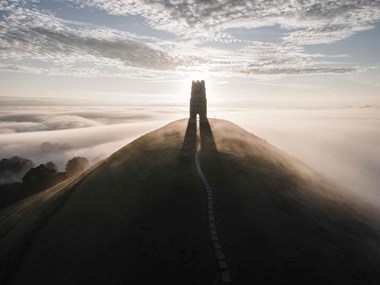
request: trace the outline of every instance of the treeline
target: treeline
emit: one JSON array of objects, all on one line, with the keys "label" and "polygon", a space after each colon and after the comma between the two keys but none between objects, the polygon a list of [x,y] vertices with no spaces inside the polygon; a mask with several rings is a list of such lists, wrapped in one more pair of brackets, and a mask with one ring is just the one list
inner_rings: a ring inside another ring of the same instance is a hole
[{"label": "treeline", "polygon": [[59,172],[57,166],[52,161],[45,164],[41,164],[35,167],[35,166],[32,160],[15,156],[8,159],[2,159],[0,162],[0,209],[28,196],[51,187],[87,169],[91,165],[88,159],[84,157],[75,157],[67,161],[64,172]]}]

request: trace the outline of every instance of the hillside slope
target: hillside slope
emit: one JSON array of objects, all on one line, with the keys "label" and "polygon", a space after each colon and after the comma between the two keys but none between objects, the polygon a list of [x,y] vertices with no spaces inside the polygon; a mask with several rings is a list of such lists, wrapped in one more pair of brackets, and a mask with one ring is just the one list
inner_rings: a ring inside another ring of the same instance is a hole
[{"label": "hillside slope", "polygon": [[210,120],[211,130],[209,124],[204,124],[203,133],[201,164],[209,180],[214,186],[219,207],[220,230],[224,237],[235,284],[246,284],[247,279],[258,284],[274,284],[307,282],[307,284],[377,284],[380,280],[380,235],[377,227],[372,219],[374,212],[361,202],[345,195],[326,180],[303,163],[270,145],[264,140],[247,132],[230,122],[218,120]]},{"label": "hillside slope", "polygon": [[[194,166],[195,129],[185,120],[180,120],[143,136],[115,153],[109,158],[86,173],[36,195],[0,213],[0,244],[1,278],[10,284],[23,284],[37,281],[42,284],[213,284],[220,280],[207,228],[207,210],[205,193]],[[301,163],[270,145],[263,140],[226,121],[210,120],[210,124],[201,124],[202,149],[200,157],[202,167],[216,193],[218,229],[222,237],[234,284],[280,282],[287,281],[317,283],[376,283],[380,280],[378,266],[380,262],[379,233],[365,218],[355,203],[342,197],[331,185]]]}]

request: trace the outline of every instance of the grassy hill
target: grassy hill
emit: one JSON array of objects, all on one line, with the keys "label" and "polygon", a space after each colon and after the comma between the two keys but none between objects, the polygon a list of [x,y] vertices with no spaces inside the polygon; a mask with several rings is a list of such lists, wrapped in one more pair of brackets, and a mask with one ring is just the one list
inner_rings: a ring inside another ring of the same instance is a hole
[{"label": "grassy hill", "polygon": [[[220,281],[208,231],[206,197],[194,165],[195,124],[180,120],[145,135],[116,152],[109,158],[83,174],[24,200],[0,213],[0,256],[1,280],[10,284],[23,284],[33,282],[63,284],[214,284]],[[226,121],[210,120],[210,124],[201,124],[202,149],[200,157],[202,167],[215,192],[218,227],[230,266],[234,284],[260,283],[293,281],[319,284],[323,282],[334,284],[377,283],[380,279],[379,265],[380,261],[379,233],[360,204],[344,196],[328,182],[301,163],[257,137]]]},{"label": "grassy hill", "polygon": [[226,249],[234,275],[234,283],[246,284],[247,280],[261,284],[280,284],[288,282],[314,284],[377,284],[380,280],[380,242],[378,228],[372,219],[374,212],[365,205],[351,197],[345,196],[328,181],[301,162],[272,146],[262,139],[249,133],[230,122],[218,120],[211,120],[211,131],[206,123],[204,127],[204,147],[205,151],[201,157],[201,163],[208,178],[213,183],[219,208],[220,227],[226,243]]}]

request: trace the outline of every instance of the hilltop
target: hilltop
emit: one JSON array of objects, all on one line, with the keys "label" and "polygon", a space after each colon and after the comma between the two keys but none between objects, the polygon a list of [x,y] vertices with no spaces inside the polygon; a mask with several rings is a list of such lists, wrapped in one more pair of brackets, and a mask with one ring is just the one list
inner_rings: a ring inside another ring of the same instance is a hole
[{"label": "hilltop", "polygon": [[[0,253],[2,281],[12,284],[34,283],[75,284],[211,284],[221,281],[208,232],[207,198],[194,164],[195,130],[187,120],[179,120],[143,136],[124,147],[80,176],[74,177],[2,211],[0,215]],[[214,191],[217,225],[234,284],[261,283],[259,284],[294,282],[345,284],[376,284],[380,279],[380,260],[379,231],[363,204],[343,195],[335,186],[298,160],[277,149],[262,139],[227,121],[209,120],[210,124],[201,124],[202,149],[199,156],[202,168]]]}]

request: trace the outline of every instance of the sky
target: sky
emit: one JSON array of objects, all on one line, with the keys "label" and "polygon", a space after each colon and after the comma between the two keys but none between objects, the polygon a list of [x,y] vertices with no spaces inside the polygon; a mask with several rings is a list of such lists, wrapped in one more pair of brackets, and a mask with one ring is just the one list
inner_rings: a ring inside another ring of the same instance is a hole
[{"label": "sky", "polygon": [[[0,158],[18,155],[33,159],[37,164],[53,160],[62,169],[67,159],[75,155],[83,155],[92,159],[106,156],[141,135],[173,120],[187,117],[191,80],[202,79],[206,81],[209,117],[229,119],[310,165],[352,192],[380,205],[379,178],[380,160],[380,0],[342,0],[338,1],[318,0],[190,0],[186,1],[174,0],[64,0],[1,0],[0,5]],[[52,144],[47,150],[45,142]]]},{"label": "sky", "polygon": [[[239,88],[239,95],[244,97],[276,95],[280,92],[278,85],[288,87],[287,93],[302,95],[305,91],[294,86],[300,84],[322,90],[308,92],[329,96],[343,93],[347,96],[357,96],[364,92],[368,96],[376,96],[379,90],[380,34],[380,0],[342,0],[338,1],[322,0],[255,0],[193,0],[189,1],[169,0],[156,1],[150,0],[29,0],[3,0],[0,4],[0,43],[1,51],[0,62],[2,95],[42,96],[56,96],[58,87],[61,96],[103,95],[107,93],[129,98],[157,92],[175,94],[179,91],[187,96],[186,80],[202,78],[208,81],[209,88],[218,90],[218,99],[230,99],[230,89]],[[214,85],[224,85],[229,82],[228,90]],[[161,87],[164,81],[167,88]]]}]

